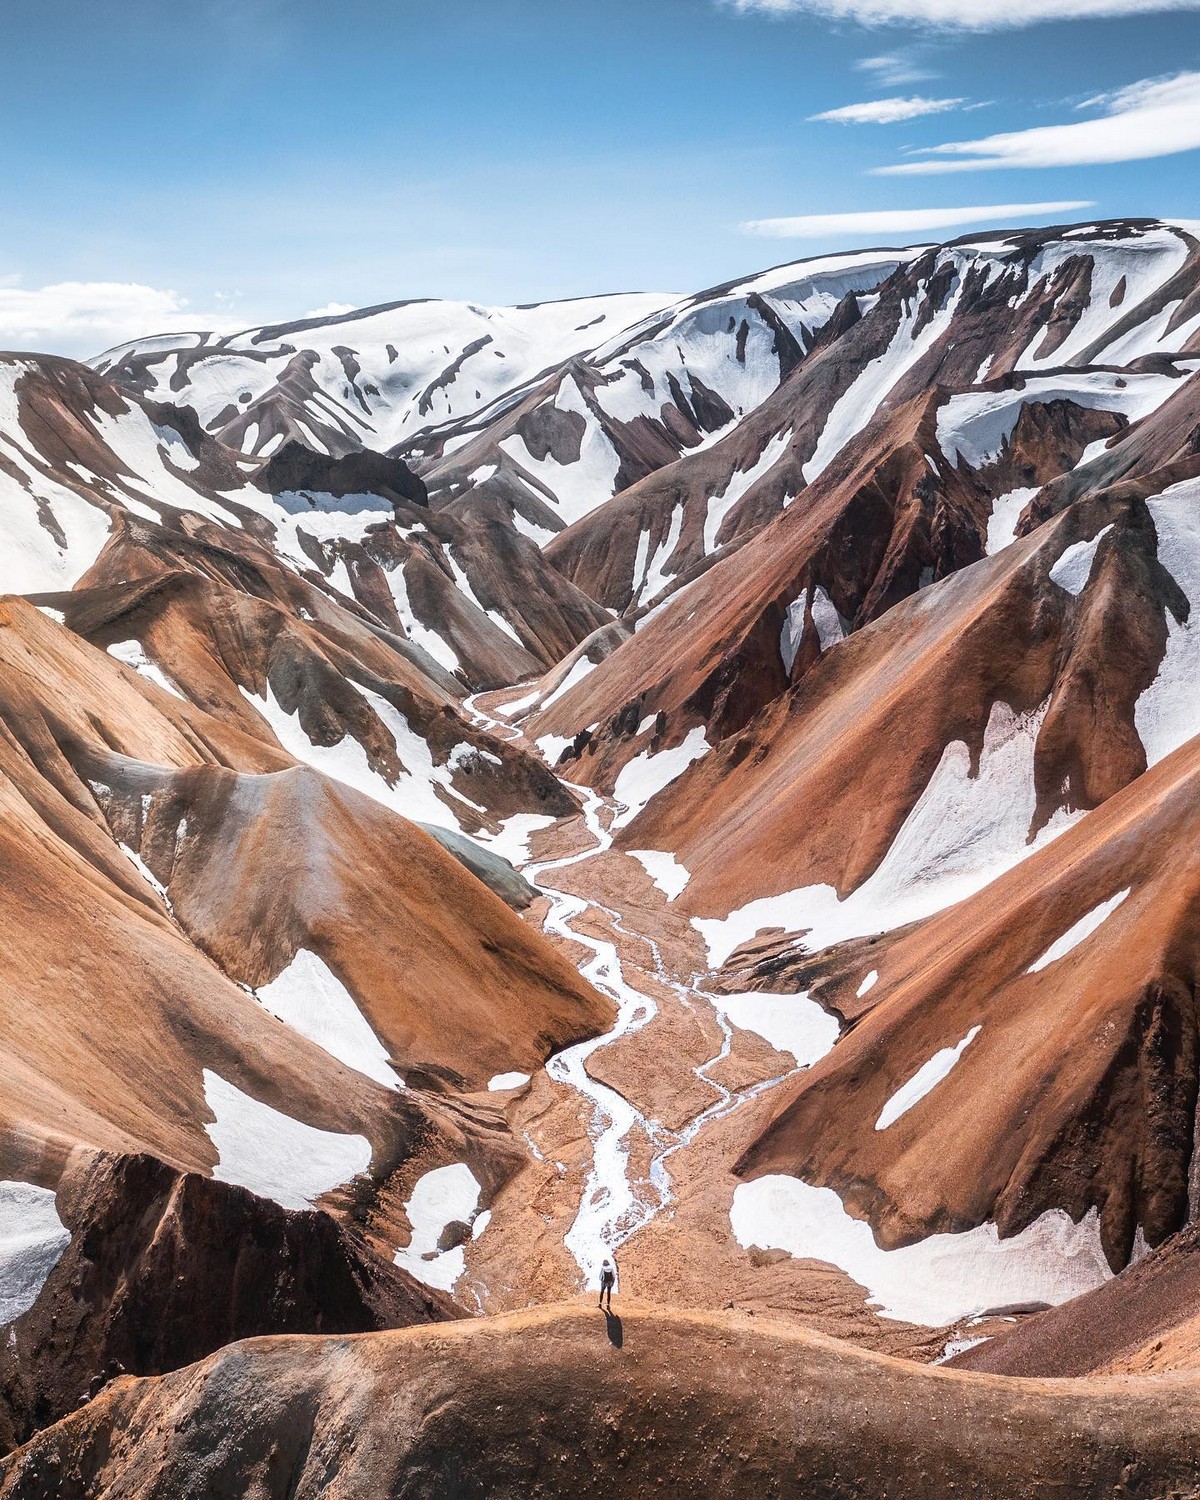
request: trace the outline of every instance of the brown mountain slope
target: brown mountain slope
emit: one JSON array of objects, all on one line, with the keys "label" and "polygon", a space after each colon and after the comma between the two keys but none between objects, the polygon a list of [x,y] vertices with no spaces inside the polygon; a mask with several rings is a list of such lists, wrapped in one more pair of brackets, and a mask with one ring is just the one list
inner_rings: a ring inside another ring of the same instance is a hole
[{"label": "brown mountain slope", "polygon": [[1153,1385],[1018,1382],[922,1369],[747,1317],[650,1311],[634,1304],[606,1329],[598,1312],[567,1305],[499,1318],[348,1339],[276,1339],[245,1342],[162,1380],[116,1380],[96,1400],[4,1460],[0,1493],[14,1500],[54,1493],[66,1500],[103,1495],[119,1500],[253,1493],[270,1500],[338,1492],[356,1496],[693,1496],[857,1497],[867,1495],[1034,1497],[1055,1489],[1081,1498],[1130,1493],[1191,1495],[1200,1485],[1194,1384],[1174,1379]]},{"label": "brown mountain slope", "polygon": [[545,563],[534,544],[485,518],[438,517],[425,506],[423,485],[400,460],[355,451],[334,459],[292,444],[265,464],[237,456],[201,429],[191,409],[149,403],[118,389],[88,367],[48,356],[0,358],[0,382],[5,414],[0,429],[0,484],[16,546],[0,562],[0,587],[26,592],[69,586],[87,571],[107,542],[119,544],[106,560],[108,581],[147,575],[148,563],[131,564],[131,547],[152,550],[166,537],[194,539],[192,567],[206,548],[209,574],[280,602],[285,594],[314,612],[303,593],[317,589],[375,631],[388,631],[418,669],[459,697],[467,686],[493,686],[550,666],[607,617],[599,607]]},{"label": "brown mountain slope", "polygon": [[983,472],[947,461],[937,435],[947,393],[935,391],[878,415],[783,515],[678,593],[595,672],[531,721],[531,733],[573,737],[584,725],[600,724],[592,739],[599,757],[582,762],[583,777],[605,786],[637,747],[629,734],[647,715],[666,714],[665,743],[676,744],[693,724],[704,724],[711,744],[741,731],[758,711],[776,700],[837,642],[927,586],[983,558],[993,496],[1010,487],[1014,472],[1036,483],[1054,476],[1080,456],[1092,436],[1113,431],[1114,414],[1081,409],[1069,402],[1027,405],[1015,416],[1010,444],[1002,458]]},{"label": "brown mountain slope", "polygon": [[[427,1104],[381,1087],[273,1017],[230,978],[262,985],[304,946],[328,953],[334,970],[363,991],[353,997],[376,1019],[396,1060],[477,1085],[513,1065],[512,1042],[527,1067],[564,1041],[606,1024],[609,1008],[550,947],[427,835],[371,799],[331,782],[154,685],[19,600],[3,607],[0,641],[7,667],[0,711],[0,797],[8,810],[0,828],[9,870],[0,902],[6,1005],[0,1008],[8,1068],[0,1087],[0,1117],[12,1170],[51,1185],[76,1141],[114,1150],[146,1149],[189,1169],[210,1169],[217,1155],[206,1131],[205,1069],[279,1110],[326,1130],[364,1134],[385,1173],[429,1132]],[[180,893],[177,917],[117,842],[118,838]]]},{"label": "brown mountain slope", "polygon": [[256,777],[214,766],[178,772],[97,753],[82,768],[116,837],[138,853],[166,892],[174,916],[187,936],[237,983],[259,988],[286,968],[300,948],[316,953],[346,986],[400,1072],[447,1080],[457,1087],[482,1088],[495,1073],[539,1067],[549,1052],[603,1028],[611,1011],[574,969],[423,832],[363,795],[304,766]]},{"label": "brown mountain slope", "polygon": [[[697,916],[722,915],[748,901],[823,882],[845,896],[876,870],[954,742],[965,742],[976,768],[998,701],[1018,716],[1036,714],[1029,833],[1038,831],[1058,809],[1094,806],[1145,768],[1145,753],[1133,727],[1134,702],[1155,676],[1166,641],[1165,611],[1186,619],[1188,603],[1156,557],[1155,535],[1144,501],[1097,497],[1076,505],[1038,533],[901,601],[878,620],[819,654],[794,688],[787,689],[780,649],[782,611],[758,627],[757,674],[742,654],[730,690],[768,697],[768,705],[670,784],[618,838],[624,846],[672,850],[693,876],[680,903]],[[1070,545],[1095,538],[1108,525],[1088,586],[1074,596],[1048,576]],[[618,723],[622,758],[657,749],[636,719],[650,707],[635,699],[636,709]],[[629,649],[625,646],[539,718],[537,727],[553,722]],[[604,780],[618,751],[602,742],[594,761],[586,754],[571,773]],[[749,547],[694,585],[716,591],[722,571],[748,559]],[[655,628],[681,616],[675,609],[652,621],[631,644],[650,643]],[[680,738],[669,712],[664,742]]]},{"label": "brown mountain slope", "polygon": [[[1114,1269],[1126,1264],[1138,1232],[1153,1246],[1185,1223],[1200,1066],[1200,1034],[1194,996],[1200,929],[1196,922],[1200,742],[1191,741],[983,892],[855,954],[839,983],[822,987],[822,1000],[845,1011],[853,1026],[828,1056],[795,1081],[737,1167],[746,1177],[778,1172],[834,1187],[856,1214],[870,1218],[887,1247],[993,1220],[1003,1236],[1017,1233],[1049,1207],[1065,1208],[1076,1221],[1097,1208],[1102,1240]],[[891,1099],[936,1053],[970,1040],[946,1076],[895,1119],[884,1113]],[[855,994],[868,967],[877,975],[864,995]],[[1092,913],[1095,930],[1075,926]]]}]

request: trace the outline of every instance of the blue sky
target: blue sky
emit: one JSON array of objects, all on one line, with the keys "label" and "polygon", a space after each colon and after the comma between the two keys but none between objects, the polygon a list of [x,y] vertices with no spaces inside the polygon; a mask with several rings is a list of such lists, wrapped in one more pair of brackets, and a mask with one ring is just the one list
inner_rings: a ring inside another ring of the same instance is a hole
[{"label": "blue sky", "polygon": [[[189,0],[4,0],[4,47],[0,62],[0,344],[84,354],[125,336],[180,326],[231,326],[416,295],[513,302],[629,288],[687,292],[766,265],[835,248],[955,237],[951,210],[1095,202],[1096,208],[1018,214],[1030,222],[1129,214],[1200,219],[1200,0],[1044,0],[507,0]],[[915,231],[894,215],[936,210],[949,226]],[[811,217],[867,213],[867,224],[811,224]],[[862,104],[849,121],[812,118]]]}]

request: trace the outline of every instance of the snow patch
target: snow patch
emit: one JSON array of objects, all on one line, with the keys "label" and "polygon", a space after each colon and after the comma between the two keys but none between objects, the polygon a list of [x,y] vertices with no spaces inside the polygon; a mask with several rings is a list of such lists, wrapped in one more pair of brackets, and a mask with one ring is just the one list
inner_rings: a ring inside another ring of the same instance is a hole
[{"label": "snow patch", "polygon": [[803,467],[804,480],[810,485],[819,477],[851,440],[864,430],[876,413],[887,395],[907,372],[932,348],[948,329],[962,293],[962,279],[956,278],[954,289],[943,308],[917,333],[917,325],[925,310],[924,297],[918,294],[902,317],[888,349],[864,368],[831,409],[811,459]]},{"label": "snow patch", "polygon": [[641,864],[657,888],[665,894],[669,902],[675,900],[686,887],[690,879],[690,873],[671,853],[652,850],[628,850],[629,854]]},{"label": "snow patch", "polygon": [[256,998],[269,1012],[346,1065],[390,1089],[401,1088],[401,1083],[389,1063],[389,1055],[347,989],[317,954],[300,948],[290,963],[276,977],[256,991]]},{"label": "snow patch", "polygon": [[1018,714],[1000,700],[992,705],[976,776],[971,775],[969,747],[960,740],[948,744],[936,770],[876,871],[842,902],[830,885],[815,885],[752,901],[723,919],[692,919],[707,942],[711,967],[720,967],[734,950],[764,928],[777,927],[802,935],[805,950],[814,953],[836,942],[885,931],[929,916],[971,895],[1053,839],[1083,814],[1056,814],[1029,843],[1028,834],[1036,808],[1033,766],[1037,735],[1050,700],[1031,713]]},{"label": "snow patch", "polygon": [[586,678],[594,670],[595,664],[585,656],[581,656],[572,666],[567,674],[555,689],[540,705],[540,711],[547,709]]},{"label": "snow patch", "polygon": [[1049,579],[1074,597],[1078,596],[1087,585],[1096,553],[1101,541],[1113,528],[1113,522],[1101,529],[1092,540],[1073,543],[1066,548],[1049,572]]},{"label": "snow patch", "polygon": [[528,861],[530,856],[530,840],[533,833],[554,823],[556,819],[551,815],[522,813],[513,815],[501,821],[499,833],[492,834],[482,829],[471,836],[516,867]]},{"label": "snow patch", "polygon": [[624,827],[633,821],[649,802],[697,760],[703,757],[711,748],[707,742],[703,725],[691,729],[682,744],[654,755],[644,751],[624,766],[616,779],[613,799],[624,806],[614,819],[612,826],[614,830]]},{"label": "snow patch", "polygon": [[282,708],[268,682],[264,699],[242,688],[243,695],[266,720],[282,747],[298,760],[363,793],[409,819],[462,831],[450,803],[437,794],[465,802],[453,789],[449,766],[435,766],[428,744],[410,726],[404,715],[379,694],[358,684],[349,684],[368,704],[392,738],[403,769],[392,784],[372,768],[362,744],[348,732],[332,747],[313,744],[300,723],[299,712],[288,714]]},{"label": "snow patch", "polygon": [[32,1307],[71,1238],[58,1216],[55,1192],[23,1181],[0,1181],[0,1326],[9,1324]]},{"label": "snow patch", "polygon": [[555,767],[564,750],[574,743],[572,736],[561,736],[550,733],[539,737],[535,741],[535,745],[549,767]]},{"label": "snow patch", "polygon": [[721,493],[709,499],[703,530],[703,546],[705,555],[711,554],[717,548],[717,536],[726,517],[737,503],[745,496],[752,486],[780,460],[791,442],[793,433],[789,430],[775,435],[767,442],[758,458],[748,469],[734,473]]},{"label": "snow patch", "polygon": [[1078,1225],[1061,1209],[1048,1210],[1020,1233],[1002,1241],[994,1224],[988,1223],[961,1234],[939,1234],[891,1251],[879,1248],[868,1223],[850,1217],[834,1190],[812,1186],[790,1176],[771,1175],[737,1186],[730,1216],[735,1237],[742,1248],[784,1249],[793,1257],[815,1259],[838,1266],[868,1291],[881,1316],[927,1326],[945,1326],[996,1307],[1035,1303],[1057,1305],[1107,1282],[1111,1275],[1100,1241],[1098,1212],[1093,1208]]},{"label": "snow patch", "polygon": [[1016,528],[1026,506],[1039,491],[1037,487],[1026,487],[1012,490],[997,498],[994,502],[989,516],[985,548],[986,555],[992,556],[1016,541]]},{"label": "snow patch", "polygon": [[211,1070],[204,1069],[205,1100],[216,1118],[204,1126],[218,1153],[218,1164],[213,1170],[214,1179],[237,1184],[288,1209],[308,1209],[322,1195],[368,1169],[372,1153],[370,1142],[363,1135],[323,1131],[298,1121],[249,1096]]},{"label": "snow patch", "polygon": [[791,1053],[799,1067],[810,1067],[829,1053],[838,1039],[840,1028],[837,1020],[803,992],[788,994],[760,992],[745,992],[736,994],[710,996],[711,1003],[732,1025],[760,1036],[779,1052]]},{"label": "snow patch", "polygon": [[1136,728],[1146,752],[1148,765],[1153,765],[1200,732],[1200,700],[1195,687],[1200,678],[1200,480],[1194,479],[1169,487],[1161,496],[1147,501],[1158,539],[1157,558],[1179,585],[1191,605],[1189,617],[1181,626],[1166,609],[1167,645],[1155,679],[1138,697],[1134,713]]},{"label": "snow patch", "polygon": [[1029,380],[1020,388],[996,391],[972,391],[952,395],[939,409],[937,417],[937,441],[954,469],[963,461],[974,470],[981,470],[998,460],[1009,445],[1014,430],[1025,406],[1065,400],[1084,408],[1122,413],[1134,422],[1157,408],[1176,384],[1171,377],[1160,375],[1121,375],[1098,370]]},{"label": "snow patch", "polygon": [[136,638],[109,645],[106,649],[107,654],[133,668],[140,674],[173,696],[186,701],[183,694],[166,677],[159,667],[146,656],[140,642]]},{"label": "snow patch", "polygon": [[530,1074],[518,1071],[512,1071],[495,1075],[489,1080],[488,1090],[494,1092],[512,1090],[523,1086],[530,1081]]},{"label": "snow patch", "polygon": [[449,1292],[465,1269],[465,1250],[462,1244],[440,1252],[438,1245],[444,1230],[454,1222],[471,1223],[475,1216],[481,1192],[480,1186],[467,1164],[457,1163],[429,1171],[418,1180],[405,1207],[413,1231],[409,1244],[396,1252],[393,1262],[425,1285]]}]

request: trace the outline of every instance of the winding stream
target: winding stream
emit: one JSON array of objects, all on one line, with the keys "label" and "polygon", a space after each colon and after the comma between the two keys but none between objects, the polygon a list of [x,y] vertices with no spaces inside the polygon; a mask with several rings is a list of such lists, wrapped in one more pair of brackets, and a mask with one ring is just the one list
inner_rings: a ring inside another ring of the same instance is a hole
[{"label": "winding stream", "polygon": [[[593,789],[563,781],[581,799],[584,822],[595,846],[574,855],[525,865],[521,873],[552,902],[544,928],[590,950],[593,956],[579,966],[582,976],[617,1003],[618,1013],[613,1028],[550,1057],[545,1068],[550,1077],[586,1098],[593,1114],[588,1132],[593,1155],[577,1215],[563,1240],[590,1290],[598,1287],[600,1263],[674,1201],[666,1162],[675,1153],[692,1142],[704,1127],[799,1071],[795,1068],[741,1091],[730,1090],[711,1078],[708,1072],[731,1053],[732,1027],[711,996],[697,987],[698,974],[687,987],[668,976],[657,942],[624,926],[619,913],[597,901],[564,892],[546,882],[547,875],[591,861],[611,848],[612,837],[600,814],[612,805]],[[589,1075],[586,1064],[594,1054],[647,1026],[659,1012],[654,999],[629,984],[615,943],[576,930],[571,924],[591,908],[606,915],[617,932],[646,945],[651,954],[657,980],[677,993],[687,1008],[696,996],[711,1004],[722,1033],[721,1049],[692,1070],[718,1097],[677,1132],[647,1117],[621,1093]],[[630,1173],[630,1147],[639,1130],[647,1139],[651,1153],[647,1178],[633,1179]],[[517,738],[520,732],[513,725],[485,714],[471,697],[465,705],[477,723],[504,738]]]}]

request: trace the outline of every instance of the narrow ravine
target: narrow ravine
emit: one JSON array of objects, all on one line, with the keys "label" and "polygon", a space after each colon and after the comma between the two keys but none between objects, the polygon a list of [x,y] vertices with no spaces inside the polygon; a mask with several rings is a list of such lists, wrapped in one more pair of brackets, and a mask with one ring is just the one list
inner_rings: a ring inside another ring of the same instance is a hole
[{"label": "narrow ravine", "polygon": [[[579,966],[582,976],[617,1003],[618,1016],[611,1030],[551,1056],[545,1067],[551,1079],[574,1090],[590,1105],[592,1158],[578,1210],[564,1241],[590,1290],[598,1286],[600,1263],[674,1202],[667,1162],[672,1155],[692,1143],[705,1126],[730,1114],[744,1103],[794,1075],[797,1067],[742,1090],[730,1090],[709,1076],[709,1071],[730,1055],[733,1029],[714,998],[698,987],[701,976],[695,974],[688,986],[668,975],[657,942],[624,926],[620,913],[596,900],[561,891],[546,879],[555,872],[577,867],[610,851],[613,837],[602,816],[615,806],[590,787],[562,782],[581,799],[583,822],[595,844],[579,853],[523,866],[522,874],[552,902],[544,929],[589,950],[592,956]],[[588,1074],[587,1061],[606,1047],[647,1027],[659,1011],[655,1000],[628,982],[616,943],[578,930],[572,924],[590,909],[605,915],[616,932],[648,948],[657,981],[676,992],[687,1008],[698,998],[710,1006],[723,1036],[719,1050],[692,1069],[717,1096],[713,1103],[677,1131],[645,1116],[629,1098]],[[465,706],[479,725],[504,738],[517,738],[517,727],[482,712],[472,696]],[[638,1131],[645,1135],[651,1154],[646,1178],[630,1178],[630,1149]]]}]

